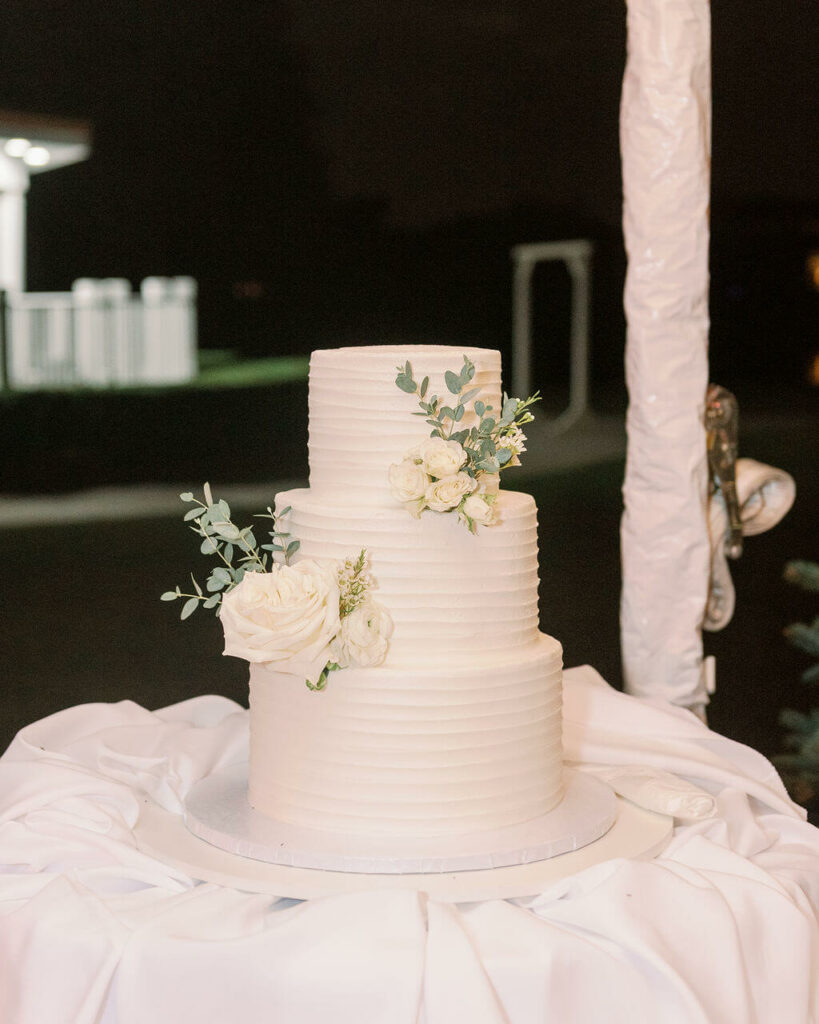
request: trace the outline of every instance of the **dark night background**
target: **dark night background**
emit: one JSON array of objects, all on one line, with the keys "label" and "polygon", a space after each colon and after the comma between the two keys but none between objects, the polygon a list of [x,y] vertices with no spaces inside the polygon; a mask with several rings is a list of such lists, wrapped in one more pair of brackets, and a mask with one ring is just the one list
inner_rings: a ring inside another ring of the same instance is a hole
[{"label": "dark night background", "polygon": [[[402,0],[213,2],[132,0],[8,0],[0,12],[0,107],[88,118],[94,126],[94,152],[89,162],[35,177],[29,200],[29,290],[64,289],[74,278],[189,273],[200,281],[202,345],[239,347],[251,354],[302,351],[348,336],[416,332],[506,346],[509,317],[509,245],[519,241],[587,235],[597,242],[594,367],[597,379],[619,379],[623,339],[618,106],[625,51],[625,4],[606,0],[568,5],[534,0],[460,0],[447,4]],[[802,376],[815,339],[817,293],[807,290],[804,254],[819,243],[817,34],[815,12],[802,0],[783,0],[775,14],[738,4],[716,5],[713,12],[714,94],[713,166],[714,318],[712,357],[718,377],[767,374],[772,330],[778,338],[777,368],[789,379]]]},{"label": "dark night background", "polygon": [[[89,161],[34,177],[29,195],[29,290],[66,290],[75,278],[190,274],[200,282],[200,345],[249,357],[301,354],[323,345],[391,341],[469,342],[510,350],[511,244],[586,236],[594,241],[593,369],[595,403],[622,410],[624,322],[618,113],[625,54],[625,4],[619,0],[456,0],[446,3],[411,0],[236,0],[229,4],[195,0],[7,0],[0,8],[0,108],[88,119],[94,128]],[[808,272],[808,257],[819,250],[817,11],[803,0],[766,5],[716,4],[713,9],[712,377],[738,393],[748,426],[741,452],[793,471],[800,493],[795,512],[771,534],[752,541],[737,570],[738,610],[730,629],[706,642],[719,659],[721,681],[711,720],[717,728],[772,753],[781,743],[775,710],[811,703],[797,679],[805,661],[781,640],[782,625],[816,612],[780,580],[785,558],[816,558],[815,393],[808,372],[819,345],[819,293]],[[182,627],[153,596],[192,565],[180,523],[144,522],[0,531],[0,554],[19,582],[5,597],[7,723],[0,731],[0,748],[24,721],[78,700],[135,698],[152,707],[211,688],[243,699],[243,666],[217,659],[214,623]],[[3,438],[0,494],[66,491],[105,483],[272,480],[305,472],[306,386],[297,382],[275,388],[152,394],[6,396],[0,407]],[[617,683],[618,520],[622,464],[525,481],[540,503],[544,628],[563,639],[569,665],[589,659]],[[535,358],[535,380],[545,390],[566,380],[566,273],[545,267],[535,276],[537,337],[549,339]],[[42,631],[42,608],[50,608],[50,629]]]}]

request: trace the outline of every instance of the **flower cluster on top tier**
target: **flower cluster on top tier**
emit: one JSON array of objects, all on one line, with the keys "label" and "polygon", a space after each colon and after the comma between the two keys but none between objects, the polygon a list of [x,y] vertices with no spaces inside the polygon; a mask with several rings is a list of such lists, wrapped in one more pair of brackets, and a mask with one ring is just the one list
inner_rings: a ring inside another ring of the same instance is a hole
[{"label": "flower cluster on top tier", "polygon": [[271,543],[258,546],[251,528],[240,529],[231,521],[229,505],[223,500],[215,501],[206,483],[204,503],[185,492],[180,498],[195,505],[184,517],[203,539],[201,552],[221,559],[206,582],[206,595],[192,574],[194,593],[183,593],[179,587],[160,595],[164,601],[186,598],[180,617],[187,618],[199,606],[216,609],[224,628],[226,654],[273,667],[280,672],[304,678],[309,689],[323,690],[331,672],[351,666],[368,667],[383,663],[394,626],[389,612],[370,595],[375,585],[365,550],[342,562],[304,559],[291,566],[290,561],[300,544],[279,528],[277,520],[290,509],[276,515],[270,507],[262,518],[272,519]]},{"label": "flower cluster on top tier", "polygon": [[[540,399],[537,392],[524,401],[504,395],[500,411],[476,399],[480,388],[465,390],[476,375],[474,365],[465,354],[461,372],[447,371],[445,377],[446,388],[454,397],[450,406],[434,395],[427,401],[428,376],[418,386],[409,361],[399,368],[395,383],[404,392],[418,395],[421,411],[413,414],[423,416],[432,429],[430,437],[409,451],[401,462],[389,467],[389,482],[392,496],[418,518],[423,511],[452,512],[474,533],[479,525],[491,526],[498,522],[497,500],[500,470],[521,464],[519,457],[526,449],[522,425],[532,421],[531,406]],[[458,429],[471,401],[477,423],[471,427]]]}]

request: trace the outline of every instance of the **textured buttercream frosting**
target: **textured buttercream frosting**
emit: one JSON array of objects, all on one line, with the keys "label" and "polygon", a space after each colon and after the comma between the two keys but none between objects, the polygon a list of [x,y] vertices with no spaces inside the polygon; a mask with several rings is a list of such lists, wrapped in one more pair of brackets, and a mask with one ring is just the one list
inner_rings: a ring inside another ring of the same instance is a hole
[{"label": "textured buttercream frosting", "polygon": [[465,353],[476,365],[474,382],[484,403],[500,406],[500,355],[494,351],[437,346],[375,346],[319,351],[312,355],[310,377],[310,487],[277,495],[277,509],[291,508],[281,525],[300,541],[299,558],[344,560],[366,547],[377,586],[374,597],[388,609],[395,625],[385,663],[377,667],[345,669],[331,674],[326,691],[312,693],[300,680],[259,665],[251,666],[251,747],[249,800],[256,809],[286,823],[358,835],[435,836],[487,831],[527,821],[552,809],[561,796],[561,647],[538,631],[536,504],[530,495],[500,491],[497,503],[499,523],[471,534],[455,514],[426,511],[416,520],[389,494],[388,469],[430,433],[423,417],[413,416],[418,398],[397,389],[396,368],[410,361],[417,381],[430,375],[429,395],[445,396],[444,371],[460,369]]},{"label": "textured buttercream frosting", "polygon": [[466,834],[500,828],[543,815],[559,801],[561,793],[561,648],[555,640],[543,636],[498,658],[442,658],[438,668],[414,669],[388,666],[347,670],[334,676],[325,691],[313,694],[297,679],[252,665],[250,690],[252,763],[249,794],[251,805],[287,823],[357,835],[433,836]]},{"label": "textured buttercream frosting", "polygon": [[[443,380],[446,370],[460,371],[466,354],[477,367],[470,388],[480,388],[477,398],[498,409],[501,399],[501,375],[500,352],[459,347],[419,346],[380,346],[319,350],[311,356],[309,379],[309,447],[310,487],[318,492],[344,493],[371,504],[378,502],[391,504],[387,474],[389,464],[400,461],[410,448],[429,436],[430,430],[423,417],[412,414],[419,411],[418,396],[401,391],[395,384],[397,368],[409,361],[419,385],[429,375],[428,399],[435,395],[446,400],[453,399]],[[468,414],[460,426],[471,426],[475,419]]]},{"label": "textured buttercream frosting", "polygon": [[395,627],[389,650],[389,664],[440,664],[441,659],[479,658],[488,651],[513,650],[536,639],[538,628],[537,522],[534,498],[523,493],[501,492],[498,499],[500,523],[472,535],[454,514],[428,512],[416,519],[394,500],[391,507],[352,506],[305,488],[280,493],[276,500],[277,509],[292,508],[280,522],[300,543],[300,556],[317,559],[344,559],[366,547],[377,589],[374,596],[390,611]]}]

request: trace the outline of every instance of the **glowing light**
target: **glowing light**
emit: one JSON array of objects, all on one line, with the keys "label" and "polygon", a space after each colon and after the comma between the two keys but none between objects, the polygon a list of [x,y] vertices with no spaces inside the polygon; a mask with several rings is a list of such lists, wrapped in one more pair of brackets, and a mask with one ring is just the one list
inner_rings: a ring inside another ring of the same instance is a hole
[{"label": "glowing light", "polygon": [[26,164],[33,167],[41,167],[47,165],[50,160],[50,154],[48,150],[41,146],[32,146],[23,154],[23,159]]},{"label": "glowing light", "polygon": [[809,283],[815,290],[819,291],[819,251],[814,251],[809,254],[806,260],[806,271]]},{"label": "glowing light", "polygon": [[30,140],[23,138],[13,138],[6,141],[4,147],[4,151],[8,156],[18,158],[23,157],[31,147]]},{"label": "glowing light", "polygon": [[808,382],[814,386],[819,387],[819,352],[813,356],[808,368]]}]

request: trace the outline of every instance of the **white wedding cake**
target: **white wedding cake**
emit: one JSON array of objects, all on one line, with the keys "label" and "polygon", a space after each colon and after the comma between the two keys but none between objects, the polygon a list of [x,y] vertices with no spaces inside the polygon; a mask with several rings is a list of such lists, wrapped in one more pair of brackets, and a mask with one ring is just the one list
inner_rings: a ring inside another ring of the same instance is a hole
[{"label": "white wedding cake", "polygon": [[[333,672],[325,689],[315,693],[291,672],[276,671],[275,663],[251,664],[249,801],[256,810],[280,822],[354,836],[425,837],[465,835],[520,824],[543,815],[561,801],[561,647],[538,629],[537,509],[531,495],[500,491],[492,506],[495,522],[470,532],[455,514],[426,510],[414,517],[391,493],[388,470],[431,433],[414,395],[396,388],[396,368],[410,361],[416,373],[429,375],[429,394],[446,394],[445,372],[458,368],[464,354],[474,363],[479,402],[502,408],[499,352],[438,346],[375,346],[316,351],[311,358],[309,384],[310,486],[277,495],[281,526],[301,542],[295,563],[303,559],[341,562],[365,548],[377,589],[374,595],[391,616],[393,628],[382,663]],[[462,426],[469,427],[475,413],[465,413]]]}]

